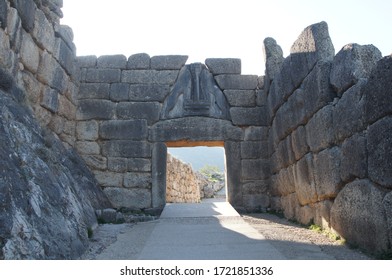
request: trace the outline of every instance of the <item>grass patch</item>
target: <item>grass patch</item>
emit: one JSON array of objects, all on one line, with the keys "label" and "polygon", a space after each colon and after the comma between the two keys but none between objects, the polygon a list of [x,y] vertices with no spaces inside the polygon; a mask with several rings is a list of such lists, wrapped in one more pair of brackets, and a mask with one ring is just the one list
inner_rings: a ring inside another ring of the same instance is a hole
[{"label": "grass patch", "polygon": [[322,234],[329,238],[330,239],[334,241],[339,241],[343,244],[345,242],[343,238],[337,234],[329,230],[323,229],[318,225],[314,224],[312,224],[307,228],[309,229],[320,234]]}]

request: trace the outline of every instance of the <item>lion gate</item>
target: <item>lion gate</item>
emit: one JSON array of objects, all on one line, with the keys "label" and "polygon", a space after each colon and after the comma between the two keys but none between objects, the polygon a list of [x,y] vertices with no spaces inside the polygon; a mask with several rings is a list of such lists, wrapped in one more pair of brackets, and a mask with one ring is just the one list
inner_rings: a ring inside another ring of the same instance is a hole
[{"label": "lion gate", "polygon": [[155,56],[150,58],[147,54],[137,54],[127,58],[121,55],[94,57],[96,56],[80,57],[81,79],[77,117],[77,149],[94,173],[98,181],[116,208],[124,207],[134,209],[161,209],[165,204],[166,178],[166,158],[168,146],[224,146],[226,155],[228,201],[239,210],[253,210],[265,208],[269,205],[268,185],[267,181],[269,177],[268,130],[267,112],[265,108],[266,99],[262,90],[262,79],[254,75],[241,75],[241,61],[237,59],[206,59],[206,64],[196,63],[185,65],[187,56]]}]

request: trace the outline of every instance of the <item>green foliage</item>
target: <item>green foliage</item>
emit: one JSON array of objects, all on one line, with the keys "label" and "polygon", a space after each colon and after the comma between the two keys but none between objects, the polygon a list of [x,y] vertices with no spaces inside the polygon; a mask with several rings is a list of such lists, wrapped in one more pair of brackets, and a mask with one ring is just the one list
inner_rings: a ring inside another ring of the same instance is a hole
[{"label": "green foliage", "polygon": [[223,181],[224,179],[224,177],[222,173],[220,172],[218,166],[206,165],[199,170],[200,173],[206,177],[208,181],[212,182],[216,182]]},{"label": "green foliage", "polygon": [[320,233],[326,236],[330,239],[336,241],[341,241],[341,243],[344,243],[344,241],[341,236],[340,236],[333,232],[329,230],[323,229],[318,225],[314,224],[311,224],[308,228],[313,231]]}]

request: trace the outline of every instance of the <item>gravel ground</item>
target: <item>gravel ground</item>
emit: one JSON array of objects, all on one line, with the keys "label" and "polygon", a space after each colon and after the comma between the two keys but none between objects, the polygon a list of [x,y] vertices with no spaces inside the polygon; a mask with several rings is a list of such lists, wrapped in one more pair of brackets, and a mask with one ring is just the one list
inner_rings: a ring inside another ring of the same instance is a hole
[{"label": "gravel ground", "polygon": [[[310,250],[315,251],[320,251],[333,260],[368,260],[372,258],[357,250],[351,249],[340,241],[333,240],[321,233],[303,227],[272,214],[245,214],[247,215],[242,215],[245,221],[261,233],[265,238],[271,242],[273,246],[289,259],[304,259],[303,256],[309,254],[304,254],[304,250],[309,252]],[[317,256],[315,253],[313,256]]]},{"label": "gravel ground", "polygon": [[[288,259],[296,260],[311,259],[352,260],[368,260],[372,259],[358,250],[351,249],[339,241],[335,241],[322,234],[303,227],[272,214],[247,214],[242,216],[245,221],[257,230],[282,254]],[[89,247],[81,258],[86,260],[97,259],[122,259],[121,248],[125,248],[125,244],[133,243],[132,248],[136,256],[140,253],[146,240],[150,234],[155,222],[149,222],[134,224],[106,224],[98,226],[94,231]],[[118,256],[111,255],[106,253],[105,249],[110,246],[114,246],[115,241],[119,245]]]}]

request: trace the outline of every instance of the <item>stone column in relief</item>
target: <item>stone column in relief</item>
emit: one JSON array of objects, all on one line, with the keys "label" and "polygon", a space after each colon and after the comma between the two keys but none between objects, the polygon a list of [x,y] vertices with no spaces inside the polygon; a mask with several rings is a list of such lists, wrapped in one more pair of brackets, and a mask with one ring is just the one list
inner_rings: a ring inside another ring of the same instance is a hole
[{"label": "stone column in relief", "polygon": [[158,142],[153,145],[152,162],[152,208],[163,208],[166,203],[166,167],[167,153],[167,149],[166,145],[162,142]]}]

